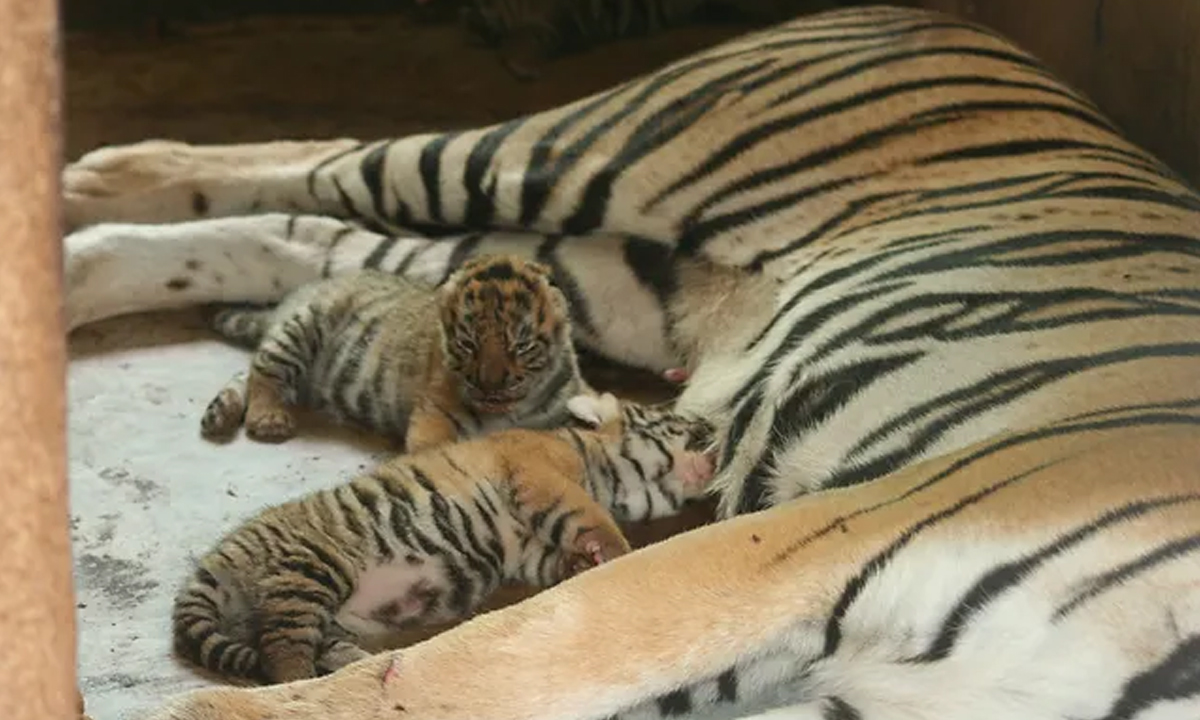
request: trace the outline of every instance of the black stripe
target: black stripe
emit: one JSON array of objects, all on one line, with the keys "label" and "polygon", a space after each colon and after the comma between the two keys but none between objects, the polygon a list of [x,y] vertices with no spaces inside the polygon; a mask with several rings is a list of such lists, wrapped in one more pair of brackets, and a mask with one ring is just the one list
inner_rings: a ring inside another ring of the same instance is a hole
[{"label": "black stripe", "polygon": [[666,694],[657,698],[656,702],[660,715],[667,717],[673,717],[687,714],[691,712],[693,705],[689,689],[684,688]]},{"label": "black stripe", "polygon": [[[877,174],[863,175],[838,177],[794,190],[750,204],[739,204],[736,209],[716,215],[703,215],[707,205],[702,203],[692,210],[682,223],[683,227],[676,249],[679,254],[693,257],[710,240],[737,228],[769,216],[776,212],[793,210],[801,204],[872,178]],[[803,238],[789,244],[789,251],[807,245],[812,241]],[[762,261],[752,260],[744,265],[750,272],[761,268]],[[816,238],[822,234],[815,230],[806,233],[805,238]]]},{"label": "black stripe", "polygon": [[661,310],[665,311],[669,301],[677,289],[679,280],[670,248],[664,244],[641,238],[630,237],[623,240],[622,249],[624,262],[641,285],[651,291],[657,299]]},{"label": "black stripe", "polygon": [[1080,592],[1056,609],[1053,616],[1054,622],[1061,620],[1088,602],[1108,591],[1121,586],[1128,581],[1163,564],[1200,550],[1200,535],[1193,535],[1188,537],[1166,543],[1142,555],[1107,572],[1092,578]]},{"label": "black stripe", "polygon": [[473,585],[465,572],[455,563],[451,557],[443,553],[441,557],[452,587],[449,602],[451,609],[460,616],[466,615],[474,605],[473,590]]},{"label": "black stripe", "polygon": [[1193,698],[1200,694],[1200,635],[1191,635],[1183,640],[1167,657],[1154,667],[1132,678],[1125,686],[1121,695],[1115,702],[1110,711],[1102,720],[1129,720],[1157,703]]},{"label": "black stripe", "polygon": [[800,249],[808,247],[813,243],[823,238],[831,236],[847,221],[862,216],[871,207],[894,199],[903,193],[893,192],[874,194],[858,198],[847,203],[845,207],[798,238],[793,239],[773,249],[757,252],[747,265],[749,271],[760,272],[768,262],[795,252]]},{"label": "black stripe", "polygon": [[[581,514],[580,509],[570,509],[560,512],[547,532],[549,543],[552,547],[564,547],[563,541],[567,527],[571,519]],[[553,506],[556,511],[560,507],[560,503],[557,500]]]},{"label": "black stripe", "polygon": [[381,264],[398,242],[397,237],[389,236],[379,240],[375,246],[362,263],[362,267],[368,269],[380,269]]},{"label": "black stripe", "polygon": [[602,226],[612,194],[612,188],[623,172],[636,163],[666,145],[688,129],[712,109],[729,93],[737,90],[738,82],[771,66],[770,59],[755,62],[723,73],[684,93],[678,94],[663,106],[650,114],[629,131],[628,138],[620,149],[608,156],[603,167],[591,176],[576,207],[575,213],[564,221],[562,227],[569,234],[583,235],[596,230]]},{"label": "black stripe", "polygon": [[445,224],[445,218],[442,206],[441,183],[441,166],[442,154],[451,140],[458,137],[458,133],[446,133],[429,140],[421,150],[418,161],[418,172],[426,194],[426,210],[429,220],[436,224]]},{"label": "black stripe", "polygon": [[721,457],[717,469],[719,473],[728,467],[732,460],[735,453],[764,399],[761,387],[755,387],[751,394],[742,402],[733,417],[724,439]]},{"label": "black stripe", "polygon": [[785,336],[774,348],[758,370],[738,389],[728,406],[733,408],[753,394],[761,396],[766,379],[784,358],[809,342],[811,337],[824,325],[831,322],[842,314],[853,310],[872,300],[879,299],[906,287],[899,283],[881,285],[864,291],[839,294],[836,299],[814,308],[802,317],[793,320]]},{"label": "black stripe", "polygon": [[506,554],[504,546],[501,541],[499,529],[493,515],[499,512],[485,492],[474,495],[473,504],[482,521],[487,527],[488,533],[486,537],[487,546],[492,557],[497,559],[498,564],[502,564]]},{"label": "black stripe", "polygon": [[556,251],[564,239],[561,235],[550,235],[538,245],[535,255],[536,260],[550,268],[552,272],[553,283],[564,295],[572,321],[583,332],[593,336],[597,336],[597,330],[589,308],[590,303],[586,294],[582,292],[578,283],[564,264],[557,258]]},{"label": "black stripe", "polygon": [[951,654],[959,637],[966,629],[972,618],[1021,582],[1045,563],[1062,554],[1110,526],[1138,518],[1153,511],[1199,500],[1200,495],[1186,495],[1134,502],[1107,512],[1098,518],[1061,536],[1047,546],[1019,560],[1000,565],[985,575],[972,586],[948,614],[928,649],[909,662],[927,663],[943,660]]},{"label": "black stripe", "polygon": [[447,281],[452,274],[465,262],[472,256],[484,238],[484,234],[480,233],[466,235],[455,240],[451,253],[446,263],[442,279],[436,284],[440,285]]},{"label": "black stripe", "polygon": [[871,256],[847,266],[838,267],[819,276],[798,291],[790,295],[788,299],[773,315],[771,320],[745,348],[748,353],[764,341],[768,334],[778,326],[795,307],[815,292],[879,266],[897,256],[910,251],[916,246],[925,249],[937,245],[957,242],[962,236],[974,234],[987,229],[985,226],[967,226],[939,232],[908,236],[899,241],[893,241],[889,246],[902,245],[889,251],[873,252]]},{"label": "black stripe", "polygon": [[[1200,292],[1189,290],[1157,292],[1124,293],[1090,288],[1062,288],[1043,292],[930,293],[907,297],[886,306],[841,331],[806,356],[806,364],[814,364],[836,351],[860,344],[883,346],[927,338],[945,342],[1087,324],[1103,320],[1131,320],[1146,317],[1186,316],[1200,315]],[[919,318],[914,322],[904,322],[907,315]]]},{"label": "black stripe", "polygon": [[[768,486],[776,471],[780,453],[795,444],[807,433],[818,428],[856,396],[877,381],[902,370],[923,357],[921,353],[914,352],[865,361],[840,368],[836,371],[806,380],[803,384],[791,390],[784,401],[777,406],[765,446],[757,461],[745,477],[739,490],[736,510],[739,514],[753,512],[764,509],[771,503],[767,496]],[[805,363],[796,367],[795,376],[811,365]]]},{"label": "black stripe", "polygon": [[836,696],[830,696],[825,699],[825,703],[822,708],[822,720],[862,720],[862,714],[854,707],[840,697]]},{"label": "black stripe", "polygon": [[328,586],[336,591],[339,603],[345,601],[349,595],[351,584],[349,580],[350,575],[339,560],[318,544],[302,536],[298,536],[295,540],[316,557],[321,565],[329,574],[331,582]]},{"label": "black stripe", "polygon": [[869,560],[845,586],[826,623],[823,657],[829,657],[838,650],[842,638],[841,623],[855,601],[869,582],[886,569],[894,557],[919,534],[971,507],[1003,489],[1023,481],[1034,475],[1063,461],[1057,460],[1036,466],[1026,471],[994,483],[964,497],[955,503],[927,516],[904,530],[899,537]]},{"label": "black stripe", "polygon": [[[886,96],[864,95],[814,107],[809,101],[802,104],[804,109],[769,122],[754,124],[711,153],[703,163],[671,184],[652,199],[647,205],[657,204],[707,178],[717,176],[720,170],[750,149],[782,132],[789,132],[804,124]],[[920,60],[939,55],[987,57],[1026,66],[1034,64],[1030,59],[1010,52],[972,46],[945,46],[901,51],[872,57],[843,67],[780,95],[772,101],[771,107],[778,107],[848,77],[854,77],[866,71],[911,60]],[[955,23],[931,23],[902,29],[903,34],[942,28],[962,29],[963,25]],[[877,89],[874,94],[889,92],[887,86]],[[822,57],[813,57],[811,61],[822,61]],[[892,46],[877,45],[867,49]],[[937,79],[930,79],[922,82],[932,82]]]},{"label": "black stripe", "polygon": [[479,568],[482,575],[489,578],[497,576],[503,565],[503,552],[495,553],[495,545],[487,546],[482,542],[479,535],[476,531],[474,522],[469,515],[459,504],[455,503],[454,505],[462,531],[475,557],[482,558],[488,563],[481,563]]},{"label": "black stripe", "polygon": [[366,143],[357,143],[352,147],[336,153],[318,163],[309,170],[306,177],[306,188],[309,196],[320,205],[319,199],[316,192],[316,177],[327,167],[338,160],[353,154],[366,147]]},{"label": "black stripe", "polygon": [[771,558],[763,567],[767,570],[787,561],[804,547],[836,530],[845,527],[846,522],[896,504],[930,488],[968,467],[1009,449],[1050,438],[1110,430],[1127,430],[1142,426],[1181,424],[1186,425],[1200,425],[1200,418],[1169,412],[1169,406],[1139,406],[1134,408],[1114,409],[1113,414],[1123,411],[1143,412],[1144,414],[1131,417],[1096,417],[1099,413],[1090,413],[1079,418],[1069,419],[1062,424],[1010,436],[955,460],[950,466],[894,497],[838,517],[794,542]]},{"label": "black stripe", "polygon": [[[574,169],[596,143],[627,118],[642,110],[644,106],[661,96],[661,92],[671,84],[694,70],[706,68],[723,60],[706,57],[695,57],[683,60],[671,67],[659,72],[640,86],[630,83],[608,92],[561,121],[544,136],[528,162],[523,180],[520,222],[522,227],[532,227],[543,212],[551,195],[560,185],[563,177]],[[601,119],[590,122],[586,131],[576,140],[565,147],[555,148],[555,141],[571,126],[588,115],[607,109],[614,105],[618,110],[606,113]],[[620,97],[634,87],[636,91],[630,99]],[[558,150],[552,162],[546,161]]]},{"label": "black stripe", "polygon": [[395,141],[389,140],[378,144],[366,153],[360,162],[359,168],[362,181],[370,194],[375,215],[378,219],[386,219],[388,215],[385,210],[383,200],[383,176],[386,163],[387,155]]},{"label": "black stripe", "polygon": [[717,700],[720,703],[736,703],[738,700],[738,687],[739,683],[736,669],[732,668],[718,675],[717,682],[718,695]]},{"label": "black stripe", "polygon": [[496,155],[505,140],[523,126],[527,120],[519,119],[503,123],[494,129],[486,132],[473,146],[464,166],[463,184],[467,194],[464,222],[467,227],[480,230],[488,229],[492,226],[496,211],[495,194],[500,173],[493,174],[490,182],[485,188],[484,183]]},{"label": "black stripe", "polygon": [[[959,247],[903,265],[877,276],[876,281],[917,278],[960,269],[986,267],[1013,268],[1056,267],[1075,263],[1094,266],[1103,261],[1122,260],[1158,255],[1174,255],[1187,260],[1200,259],[1200,247],[1194,237],[1161,233],[1145,234],[1100,227],[1029,233],[964,247]],[[1064,250],[1053,254],[1047,250],[1060,245]]]},{"label": "black stripe", "polygon": [[867,435],[847,454],[851,457],[865,453],[869,448],[869,443],[880,441],[893,432],[903,432],[905,441],[902,446],[834,473],[823,487],[847,487],[885,475],[917,458],[948,432],[984,413],[1017,400],[1060,380],[1098,369],[1149,358],[1188,358],[1200,355],[1200,344],[1179,343],[1156,346],[1133,346],[1114,351],[1033,363],[995,373],[974,384],[937,395],[889,420]]},{"label": "black stripe", "polygon": [[397,276],[405,276],[410,267],[416,259],[433,246],[433,242],[427,240],[422,244],[414,244],[414,246],[397,265],[391,272]]}]

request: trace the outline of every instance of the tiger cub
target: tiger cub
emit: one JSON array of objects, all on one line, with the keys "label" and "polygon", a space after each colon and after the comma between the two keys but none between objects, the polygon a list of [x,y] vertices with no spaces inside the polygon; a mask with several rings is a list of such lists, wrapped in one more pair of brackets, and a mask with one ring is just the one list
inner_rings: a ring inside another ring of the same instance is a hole
[{"label": "tiger cub", "polygon": [[513,429],[396,458],[347,483],[269,508],[230,533],[205,557],[175,601],[173,629],[176,651],[191,662],[227,675],[280,683],[327,673],[367,655],[353,641],[382,637],[398,628],[459,619],[472,613],[504,580],[544,587],[628,552],[630,547],[614,520],[631,521],[674,514],[685,500],[701,496],[711,478],[713,429],[708,423],[662,408],[620,403],[608,393],[574,397],[567,405],[581,427],[564,426],[550,432]]},{"label": "tiger cub", "polygon": [[299,287],[274,308],[225,307],[213,314],[213,327],[226,338],[257,347],[248,374],[239,374],[208,404],[201,422],[202,433],[209,438],[230,437],[243,422],[250,437],[263,442],[283,442],[296,434],[291,406],[303,404],[325,409],[337,417],[404,441],[408,451],[508,427],[544,429],[559,426],[567,419],[565,404],[570,397],[591,391],[580,376],[565,298],[550,282],[550,270],[541,264],[505,256],[486,256],[467,262],[438,289],[371,269],[337,276]]}]

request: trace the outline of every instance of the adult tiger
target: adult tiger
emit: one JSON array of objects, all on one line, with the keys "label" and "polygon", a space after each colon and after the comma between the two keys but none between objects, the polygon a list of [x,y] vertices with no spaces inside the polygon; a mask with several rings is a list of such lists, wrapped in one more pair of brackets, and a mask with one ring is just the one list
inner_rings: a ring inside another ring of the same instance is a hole
[{"label": "adult tiger", "polygon": [[[70,324],[126,312],[216,300],[269,301],[302,280],[363,265],[436,280],[474,253],[517,250],[549,264],[572,304],[578,341],[617,360],[661,370],[683,362],[693,374],[677,405],[714,421],[722,446],[717,490],[725,516],[748,513],[629,555],[510,609],[491,613],[420,645],[362,661],[322,680],[262,690],[210,690],[178,700],[162,712],[175,718],[456,718],[516,720],[765,712],[787,718],[1070,718],[1193,717],[1200,711],[1200,362],[1200,195],[1155,159],[1123,138],[1091,104],[1001,37],[946,16],[879,6],[814,16],[730,42],[578,103],[485,129],[364,144],[352,141],[199,147],[159,142],[96,151],[65,171],[66,209],[71,223],[174,221],[86,226],[66,239]],[[433,240],[411,228],[461,232]]]}]

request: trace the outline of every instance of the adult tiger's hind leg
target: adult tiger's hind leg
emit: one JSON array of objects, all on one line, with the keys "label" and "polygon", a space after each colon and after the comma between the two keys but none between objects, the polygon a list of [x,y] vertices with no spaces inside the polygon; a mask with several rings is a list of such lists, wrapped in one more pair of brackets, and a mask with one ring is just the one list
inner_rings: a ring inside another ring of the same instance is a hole
[{"label": "adult tiger's hind leg", "polygon": [[306,180],[309,170],[362,144],[352,138],[317,141],[281,141],[251,144],[223,145],[192,145],[180,142],[156,140],[93,150],[65,168],[62,177],[64,215],[69,228],[109,222],[173,222],[276,211],[333,214],[333,208],[316,207],[308,192]]},{"label": "adult tiger's hind leg", "polygon": [[543,262],[553,267],[555,283],[568,295],[576,343],[616,361],[660,371],[679,363],[678,351],[668,336],[667,303],[677,280],[674,260],[661,247],[617,236],[548,237],[527,233],[473,233],[432,238],[413,232],[393,234],[369,230],[353,222],[325,216],[272,213],[165,224],[108,223],[84,228],[68,235],[64,242],[68,324],[70,328],[122,314],[217,303],[273,304],[295,288],[326,276],[368,268],[394,273],[421,282],[440,283],[465,260],[481,254],[509,254]]},{"label": "adult tiger's hind leg", "polygon": [[[71,330],[94,321],[128,313],[177,308],[209,303],[275,304],[292,290],[336,270],[340,256],[358,257],[381,244],[385,237],[333,217],[295,216],[278,213],[240,218],[227,218],[159,225],[149,224],[113,223],[91,226],[64,237],[67,325]],[[397,245],[427,245],[430,241],[420,236],[394,239]]]}]

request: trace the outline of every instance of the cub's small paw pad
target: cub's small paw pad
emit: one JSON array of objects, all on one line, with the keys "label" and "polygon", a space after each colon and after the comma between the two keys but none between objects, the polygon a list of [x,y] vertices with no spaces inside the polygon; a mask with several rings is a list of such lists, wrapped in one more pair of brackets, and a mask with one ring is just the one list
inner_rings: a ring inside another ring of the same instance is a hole
[{"label": "cub's small paw pad", "polygon": [[612,560],[630,551],[628,545],[622,538],[603,532],[595,530],[585,530],[576,538],[566,560],[567,577],[569,577]]},{"label": "cub's small paw pad", "polygon": [[593,540],[584,543],[582,555],[590,560],[593,565],[599,565],[603,563],[608,559],[602,545],[599,541]]},{"label": "cub's small paw pad", "polygon": [[283,410],[274,410],[247,418],[245,425],[248,436],[257,441],[276,443],[285,441],[295,436],[296,432],[295,423],[291,414]]}]

